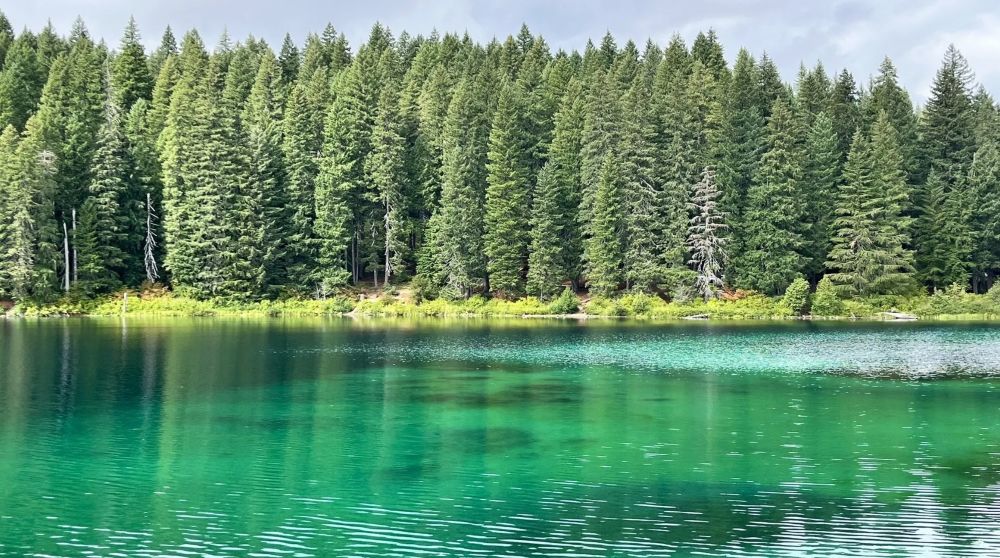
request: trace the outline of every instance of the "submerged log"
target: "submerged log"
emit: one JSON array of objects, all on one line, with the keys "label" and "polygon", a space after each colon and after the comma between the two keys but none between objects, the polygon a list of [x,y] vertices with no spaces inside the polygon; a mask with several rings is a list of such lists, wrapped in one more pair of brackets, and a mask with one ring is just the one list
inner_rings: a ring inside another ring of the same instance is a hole
[{"label": "submerged log", "polygon": [[896,311],[892,310],[894,311],[881,312],[880,315],[885,316],[892,320],[911,321],[918,320],[918,316],[910,314]]},{"label": "submerged log", "polygon": [[709,314],[699,314],[695,315],[687,316],[682,317],[682,319],[687,320],[708,320],[709,318]]}]

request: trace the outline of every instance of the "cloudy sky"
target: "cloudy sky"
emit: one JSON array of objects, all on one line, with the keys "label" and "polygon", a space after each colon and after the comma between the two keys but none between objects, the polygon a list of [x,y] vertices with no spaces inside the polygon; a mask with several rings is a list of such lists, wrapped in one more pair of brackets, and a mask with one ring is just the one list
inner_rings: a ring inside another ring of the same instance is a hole
[{"label": "cloudy sky", "polygon": [[27,0],[2,3],[2,8],[16,29],[26,26],[38,30],[49,18],[61,32],[66,32],[77,15],[82,16],[93,34],[115,45],[130,14],[135,16],[148,45],[154,46],[167,23],[177,32],[196,26],[209,44],[213,44],[225,27],[235,39],[252,33],[278,46],[286,30],[299,41],[310,31],[320,31],[329,20],[355,44],[363,40],[375,20],[388,25],[396,34],[405,29],[412,34],[439,31],[466,31],[479,40],[516,33],[523,21],[556,48],[582,48],[588,38],[598,39],[610,30],[622,44],[627,37],[643,43],[649,37],[663,44],[676,32],[690,42],[700,29],[715,28],[731,61],[741,45],[758,54],[765,51],[778,62],[786,80],[793,79],[801,61],[809,65],[821,59],[829,71],[846,67],[865,83],[882,58],[888,54],[899,67],[901,78],[917,102],[924,100],[945,47],[952,42],[967,56],[979,82],[1000,95],[1000,6],[993,0],[828,0],[820,3],[797,0],[700,0],[696,1],[604,0],[370,0],[347,2],[312,0],[182,0],[135,2],[131,0]]}]

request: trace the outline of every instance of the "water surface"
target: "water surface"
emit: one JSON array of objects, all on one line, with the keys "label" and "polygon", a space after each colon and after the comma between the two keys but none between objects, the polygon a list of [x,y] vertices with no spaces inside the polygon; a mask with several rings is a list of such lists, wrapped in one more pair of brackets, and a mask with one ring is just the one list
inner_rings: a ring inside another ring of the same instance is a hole
[{"label": "water surface", "polygon": [[387,320],[72,319],[0,322],[0,556],[892,556],[1000,556],[1000,327],[954,324],[645,324],[606,322]]}]

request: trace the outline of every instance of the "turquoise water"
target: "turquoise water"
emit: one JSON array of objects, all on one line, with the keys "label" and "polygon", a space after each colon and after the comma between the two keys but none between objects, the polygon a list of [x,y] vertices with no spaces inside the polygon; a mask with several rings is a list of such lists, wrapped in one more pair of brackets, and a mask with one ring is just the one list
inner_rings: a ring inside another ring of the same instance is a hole
[{"label": "turquoise water", "polygon": [[69,320],[0,322],[0,556],[1000,556],[1000,327],[965,324],[651,324],[530,321],[415,321],[163,319]]}]

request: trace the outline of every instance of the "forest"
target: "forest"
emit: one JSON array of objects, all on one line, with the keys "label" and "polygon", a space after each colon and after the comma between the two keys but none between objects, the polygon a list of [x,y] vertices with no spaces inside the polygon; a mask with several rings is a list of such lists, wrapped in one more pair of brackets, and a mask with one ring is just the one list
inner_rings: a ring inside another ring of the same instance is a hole
[{"label": "forest", "polygon": [[962,289],[981,294],[991,287],[1000,269],[1000,114],[956,47],[947,48],[925,104],[915,106],[888,58],[863,82],[846,70],[829,73],[820,62],[802,67],[792,82],[785,82],[770,57],[741,49],[730,59],[714,31],[701,32],[689,45],[677,34],[667,44],[618,42],[610,34],[571,52],[555,51],[525,26],[516,35],[482,44],[459,34],[408,35],[375,24],[366,43],[353,47],[332,25],[298,43],[288,35],[276,51],[261,39],[222,37],[210,48],[194,29],[179,37],[167,26],[157,49],[147,52],[133,19],[115,48],[93,38],[80,19],[65,37],[51,27],[14,33],[12,24],[0,14],[0,300],[54,300],[68,293],[88,297],[155,283],[194,299],[247,301],[328,297],[360,283],[378,290],[408,283],[425,298],[462,299],[478,294],[511,301],[529,295],[550,301],[568,288],[606,297],[643,291],[669,300],[712,299],[731,289],[779,296],[795,282],[834,291],[843,298]]}]

